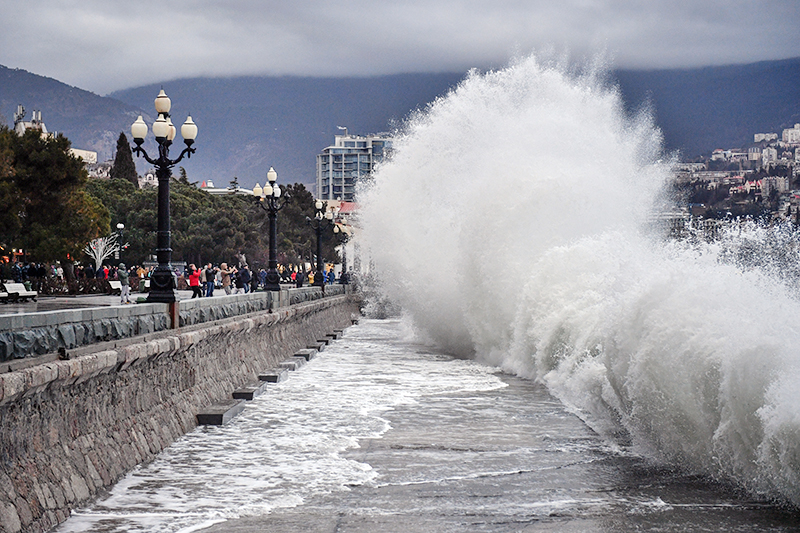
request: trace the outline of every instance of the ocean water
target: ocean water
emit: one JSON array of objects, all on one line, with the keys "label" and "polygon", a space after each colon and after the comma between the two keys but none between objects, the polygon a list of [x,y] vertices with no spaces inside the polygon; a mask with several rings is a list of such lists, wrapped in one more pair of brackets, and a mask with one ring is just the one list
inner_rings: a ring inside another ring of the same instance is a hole
[{"label": "ocean water", "polygon": [[137,468],[92,505],[77,510],[56,532],[145,533],[251,533],[264,530],[276,533],[404,531],[413,533],[559,531],[623,533],[630,531],[800,531],[796,514],[751,498],[732,487],[700,476],[659,466],[628,447],[598,435],[554,398],[541,383],[503,373],[490,365],[446,355],[436,348],[420,342],[406,320],[363,320],[314,360],[246,406],[245,412],[223,427],[198,428],[175,442],[152,462]]},{"label": "ocean water", "polygon": [[664,185],[671,179],[675,155],[662,153],[662,137],[646,109],[633,116],[627,115],[617,90],[607,82],[602,63],[578,69],[561,62],[532,56],[520,59],[500,71],[470,74],[460,86],[416,114],[398,135],[393,159],[378,170],[372,183],[361,191],[360,248],[369,252],[380,292],[401,306],[423,338],[449,353],[493,365],[541,384],[607,441],[621,443],[652,463],[736,485],[755,497],[800,506],[800,303],[797,291],[798,237],[791,228],[732,222],[717,242],[670,240],[648,221],[671,202]]},{"label": "ocean water", "polygon": [[242,517],[265,516],[277,510],[298,506],[311,496],[339,491],[371,481],[377,475],[369,464],[346,457],[344,453],[359,446],[359,440],[382,437],[391,427],[384,414],[402,405],[414,405],[422,397],[493,390],[507,386],[497,376],[498,369],[472,361],[454,359],[413,341],[412,332],[396,323],[388,329],[378,324],[346,330],[346,336],[283,382],[269,386],[268,392],[247,403],[245,411],[224,427],[200,427],[175,442],[149,464],[139,466],[89,507],[74,510],[71,518],[54,531],[63,532],[186,533]]}]

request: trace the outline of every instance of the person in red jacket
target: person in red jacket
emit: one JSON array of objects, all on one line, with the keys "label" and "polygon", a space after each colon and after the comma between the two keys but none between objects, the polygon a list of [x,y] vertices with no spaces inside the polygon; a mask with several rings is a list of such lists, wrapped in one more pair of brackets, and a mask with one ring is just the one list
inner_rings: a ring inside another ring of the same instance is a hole
[{"label": "person in red jacket", "polygon": [[189,264],[189,285],[193,292],[191,299],[193,299],[196,297],[202,297],[202,293],[200,287],[200,270],[196,268],[195,264]]}]

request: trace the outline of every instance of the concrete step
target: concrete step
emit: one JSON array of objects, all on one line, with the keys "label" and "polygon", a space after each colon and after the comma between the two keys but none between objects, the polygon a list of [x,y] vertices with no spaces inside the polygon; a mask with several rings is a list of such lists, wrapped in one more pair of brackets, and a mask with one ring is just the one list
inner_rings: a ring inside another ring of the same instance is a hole
[{"label": "concrete step", "polygon": [[302,357],[309,361],[313,359],[317,355],[318,351],[315,349],[308,348],[306,349],[302,349],[297,351],[294,355],[294,357]]},{"label": "concrete step", "polygon": [[267,381],[260,381],[256,383],[249,384],[234,391],[232,395],[234,399],[251,400],[265,392],[267,385]]},{"label": "concrete step", "polygon": [[320,352],[324,351],[324,349],[327,344],[327,340],[323,341],[318,341],[312,344],[307,346],[308,349],[314,349]]},{"label": "concrete step", "polygon": [[286,360],[280,363],[279,362],[279,367],[285,368],[291,371],[295,371],[302,367],[308,361],[303,357],[293,357]]},{"label": "concrete step", "polygon": [[224,425],[244,410],[245,406],[245,402],[241,400],[232,399],[212,405],[204,409],[196,415],[198,425]]},{"label": "concrete step", "polygon": [[277,383],[285,380],[288,376],[288,370],[285,368],[273,368],[262,373],[258,375],[258,379],[265,382],[270,383]]}]

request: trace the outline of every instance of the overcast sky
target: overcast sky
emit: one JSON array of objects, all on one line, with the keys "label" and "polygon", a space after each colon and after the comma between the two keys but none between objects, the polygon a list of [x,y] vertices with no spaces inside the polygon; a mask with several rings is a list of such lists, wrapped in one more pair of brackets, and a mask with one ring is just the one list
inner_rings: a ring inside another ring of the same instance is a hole
[{"label": "overcast sky", "polygon": [[115,90],[183,77],[245,75],[365,76],[406,72],[463,72],[474,67],[481,69],[504,67],[513,57],[547,49],[579,59],[603,49],[618,68],[671,68],[743,63],[800,56],[800,0],[345,0],[337,2],[314,0],[30,0],[5,2],[0,5],[0,64],[50,77],[103,95]]}]

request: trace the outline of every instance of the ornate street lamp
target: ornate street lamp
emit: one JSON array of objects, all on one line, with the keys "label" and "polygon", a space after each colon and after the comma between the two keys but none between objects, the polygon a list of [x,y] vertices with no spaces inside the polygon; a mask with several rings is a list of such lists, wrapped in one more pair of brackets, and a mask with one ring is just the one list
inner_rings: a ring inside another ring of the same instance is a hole
[{"label": "ornate street lamp", "polygon": [[315,230],[317,239],[317,259],[313,285],[324,287],[324,273],[322,259],[322,250],[321,239],[322,231],[331,225],[333,218],[333,212],[330,210],[324,210],[324,205],[321,199],[316,199],[315,206],[316,211],[314,219],[306,217],[307,223]]},{"label": "ornate street lamp", "polygon": [[172,254],[170,224],[170,186],[171,168],[185,157],[189,157],[196,151],[192,146],[196,138],[198,129],[189,115],[180,130],[186,146],[176,159],[169,159],[169,149],[176,134],[176,128],[172,123],[169,113],[172,103],[162,88],[155,101],[155,106],[158,116],[152,127],[153,133],[158,144],[158,158],[152,159],[142,147],[148,128],[140,115],[130,128],[136,146],[132,151],[137,155],[142,156],[151,164],[155,166],[158,180],[158,218],[156,255],[159,263],[151,277],[151,289],[147,298],[147,302],[158,302],[173,303],[179,300],[177,289],[177,279],[171,265]]},{"label": "ornate street lamp", "polygon": [[280,276],[277,269],[277,212],[284,207],[289,200],[285,197],[282,202],[278,201],[281,195],[281,188],[276,184],[277,176],[276,172],[271,166],[267,174],[267,182],[262,190],[258,182],[253,190],[253,194],[260,199],[258,205],[267,212],[269,221],[269,256],[266,277],[265,289],[272,291],[280,291]]},{"label": "ornate street lamp", "polygon": [[123,223],[119,223],[116,225],[118,236],[119,234],[118,241],[118,248],[115,252],[115,260],[118,260],[120,257],[120,253],[124,248],[123,242],[124,240],[124,229],[125,227]]},{"label": "ornate street lamp", "polygon": [[342,243],[342,271],[340,275],[339,283],[345,285],[349,283],[347,271],[347,263],[346,254],[347,240],[352,234],[351,228],[347,223],[346,219],[343,217],[335,223],[333,233],[342,233],[346,236],[344,241]]}]

